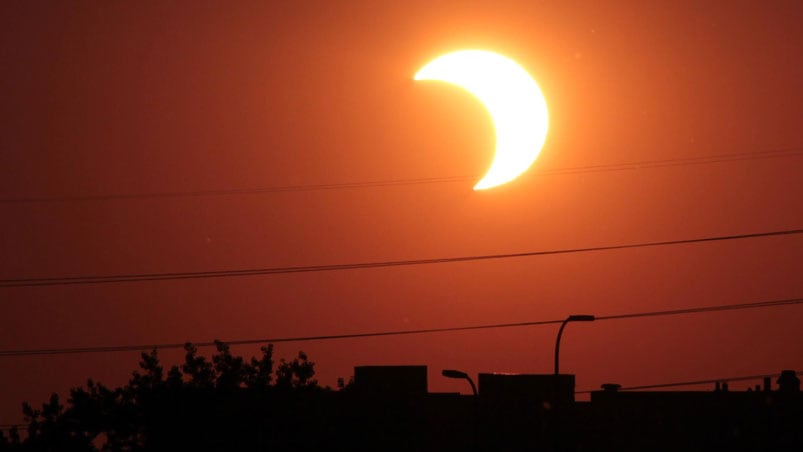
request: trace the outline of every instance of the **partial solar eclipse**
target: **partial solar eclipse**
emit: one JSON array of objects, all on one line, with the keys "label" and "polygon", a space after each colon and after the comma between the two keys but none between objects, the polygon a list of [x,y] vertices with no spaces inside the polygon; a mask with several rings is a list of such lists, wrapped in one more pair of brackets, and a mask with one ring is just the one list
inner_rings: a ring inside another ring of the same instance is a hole
[{"label": "partial solar eclipse", "polygon": [[544,143],[548,127],[548,114],[545,100],[537,84],[527,72],[513,60],[492,52],[480,50],[463,50],[443,55],[428,63],[415,74],[414,80],[431,80],[447,82],[463,88],[475,96],[485,107],[492,118],[496,134],[496,150],[494,159],[488,171],[475,186],[474,190],[488,189],[511,181],[527,170],[536,159]]}]

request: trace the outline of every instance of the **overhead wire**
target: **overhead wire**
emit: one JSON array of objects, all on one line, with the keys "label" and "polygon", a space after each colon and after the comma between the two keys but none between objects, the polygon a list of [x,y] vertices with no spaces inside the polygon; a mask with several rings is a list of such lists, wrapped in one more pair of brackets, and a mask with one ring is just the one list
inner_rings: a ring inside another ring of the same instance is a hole
[{"label": "overhead wire", "polygon": [[[45,203],[147,199],[194,197],[252,195],[329,190],[357,189],[364,188],[459,182],[476,179],[478,175],[383,180],[322,184],[306,184],[260,187],[204,190],[172,191],[141,193],[122,193],[102,195],[91,195],[27,197],[12,197],[0,198],[0,204]],[[628,170],[730,162],[736,161],[785,157],[803,155],[803,147],[790,147],[768,150],[694,157],[653,160],[608,164],[582,166],[541,170],[536,170],[538,174],[543,176]]]},{"label": "overhead wire", "polygon": [[[696,386],[721,382],[731,382],[757,380],[767,377],[772,378],[780,377],[781,373],[767,373],[747,376],[733,376],[716,378],[699,380],[683,381],[630,386],[624,386],[617,389],[619,391],[640,391],[648,389],[659,389],[675,387],[681,387]],[[581,390],[574,393],[577,394],[586,394],[594,392],[599,390]],[[803,372],[796,372],[797,375],[803,375]]]},{"label": "overhead wire", "polygon": [[[222,271],[55,278],[37,278],[0,280],[0,287],[11,287],[72,284],[89,284],[151,280],[180,279],[328,271],[470,261],[621,249],[782,235],[800,234],[803,229],[751,234],[585,248],[419,260],[372,262],[364,263]],[[346,183],[297,185],[209,190],[51,197],[0,198],[0,203],[30,203],[192,197],[207,196],[222,196],[328,190],[457,182],[473,179],[477,176],[453,176],[433,178],[403,179]],[[786,148],[748,153],[722,154],[702,157],[682,158],[575,167],[539,171],[543,175],[573,174],[714,163],[803,155],[803,148]],[[230,345],[346,339],[402,335],[407,335],[558,324],[562,319],[555,320],[394,331],[318,336],[252,339],[229,341]],[[730,305],[600,316],[596,320],[608,320],[759,308],[802,304],[803,299],[788,299]],[[119,346],[10,350],[0,351],[0,356],[19,356],[106,352],[182,348],[184,343]],[[624,387],[620,390],[638,390],[709,384],[718,381],[737,381],[779,376],[776,374],[761,374],[757,375]],[[27,426],[24,424],[1,424],[0,429]],[[214,342],[195,343],[199,347],[214,346]]]},{"label": "overhead wire", "polygon": [[596,165],[550,170],[541,173],[553,175],[609,171],[632,170],[646,168],[666,167],[692,165],[718,163],[747,160],[774,158],[803,155],[803,147],[794,147],[790,148],[782,148],[771,150],[724,154],[718,154],[707,156],[652,160],[614,164]]},{"label": "overhead wire", "polygon": [[[276,343],[325,341],[351,339],[357,339],[393,336],[414,335],[494,329],[503,329],[561,324],[565,319],[531,321],[419,329],[380,331],[357,333],[284,337],[272,337],[221,341],[231,346]],[[596,321],[617,320],[644,317],[683,315],[750,309],[760,309],[803,304],[803,298],[792,298],[712,306],[705,306],[672,310],[664,310],[618,314],[596,317]],[[0,350],[0,357],[77,354],[90,353],[141,351],[176,349],[183,348],[187,343],[154,343],[148,344],[58,348]],[[216,346],[215,341],[191,343],[198,348]]]},{"label": "overhead wire", "polygon": [[[556,324],[562,323],[564,319],[553,320],[481,325],[413,330],[406,330],[319,336],[251,339],[228,341],[227,345],[243,345],[261,343],[272,343],[364,338],[373,337],[467,331],[472,330],[521,327]],[[681,309],[597,316],[595,321],[701,313],[748,309],[754,309],[803,304],[803,298],[787,299]],[[125,346],[25,350],[12,350],[0,351],[0,357],[9,356],[56,355],[65,354],[128,351],[140,351],[160,349],[182,348],[185,344],[171,343],[173,344],[156,344]],[[620,387],[619,391],[635,391],[676,387],[684,387],[721,382],[729,382],[755,380],[766,377],[777,378],[779,373],[766,373],[755,375],[722,377],[711,379],[661,383]],[[27,424],[1,424],[0,429],[25,428]],[[201,342],[192,344],[198,347],[209,347],[217,344],[214,342]],[[595,390],[579,390],[575,394],[586,394]]]},{"label": "overhead wire", "polygon": [[274,267],[231,270],[125,274],[88,276],[45,277],[38,278],[0,279],[0,288],[64,285],[100,284],[134,282],[253,276],[369,269],[492,260],[605,251],[688,244],[780,236],[794,235],[803,233],[803,229],[789,229],[754,233],[647,242],[590,247],[494,254],[421,259],[379,261],[321,265]]},{"label": "overhead wire", "polygon": [[[283,267],[226,271],[172,273],[81,277],[13,279],[0,280],[0,287],[11,287],[72,284],[90,284],[147,280],[181,279],[328,271],[470,261],[609,250],[748,238],[766,236],[800,234],[803,230],[786,230],[763,233],[597,247],[462,257],[295,267]],[[98,195],[59,197],[0,198],[0,203],[87,201],[205,196],[218,196],[343,189],[453,182],[473,179],[477,176],[454,176],[448,177],[409,179],[328,184],[297,185],[234,189]],[[540,171],[541,175],[553,175],[628,170],[646,168],[716,163],[753,159],[773,158],[799,155],[803,153],[803,148],[786,148],[774,150],[706,156],[575,167]],[[233,346],[255,343],[324,340],[430,333],[542,325],[559,323],[563,320],[543,321],[414,330],[393,331],[339,335],[241,340],[227,342]],[[801,303],[800,298],[749,304],[625,314],[597,317],[597,320],[619,319],[663,315],[672,315],[797,304]],[[154,348],[181,348],[184,343],[57,349],[0,351],[0,356],[15,356],[116,351],[147,350]],[[760,378],[767,375],[725,378],[630,387],[621,390],[633,390],[710,383],[716,381]],[[214,346],[214,341],[195,344],[200,347]]]}]

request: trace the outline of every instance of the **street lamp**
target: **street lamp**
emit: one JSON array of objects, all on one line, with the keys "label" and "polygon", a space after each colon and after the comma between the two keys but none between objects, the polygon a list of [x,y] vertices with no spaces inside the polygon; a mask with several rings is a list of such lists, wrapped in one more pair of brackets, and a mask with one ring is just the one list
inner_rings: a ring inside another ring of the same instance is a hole
[{"label": "street lamp", "polygon": [[554,367],[554,374],[559,376],[559,354],[560,342],[563,331],[566,324],[570,322],[577,321],[590,322],[595,320],[595,315],[571,315],[563,321],[560,327],[557,337],[555,350]]},{"label": "street lamp", "polygon": [[448,369],[444,369],[442,372],[442,376],[455,379],[464,379],[468,381],[471,387],[473,394],[473,407],[474,405],[473,415],[472,430],[473,446],[472,450],[479,450],[479,401],[477,389],[474,382],[467,373],[458,370]]},{"label": "street lamp", "polygon": [[468,374],[458,370],[446,369],[441,371],[444,377],[458,379],[464,379],[468,381],[472,389],[474,397],[478,397],[478,393],[475,384]]}]

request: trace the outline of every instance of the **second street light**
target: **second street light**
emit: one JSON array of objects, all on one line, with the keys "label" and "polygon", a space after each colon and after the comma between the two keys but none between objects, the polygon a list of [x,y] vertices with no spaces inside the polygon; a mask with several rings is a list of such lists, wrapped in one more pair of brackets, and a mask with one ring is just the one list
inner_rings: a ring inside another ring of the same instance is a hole
[{"label": "second street light", "polygon": [[589,322],[595,320],[595,315],[570,315],[567,319],[563,321],[560,327],[557,337],[555,349],[554,366],[554,374],[559,376],[559,353],[561,337],[564,329],[568,322],[579,321]]}]

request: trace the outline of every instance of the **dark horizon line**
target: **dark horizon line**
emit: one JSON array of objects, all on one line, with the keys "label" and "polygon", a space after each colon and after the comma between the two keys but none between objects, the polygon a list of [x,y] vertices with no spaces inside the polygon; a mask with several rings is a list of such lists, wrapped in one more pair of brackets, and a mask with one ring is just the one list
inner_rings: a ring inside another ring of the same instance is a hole
[{"label": "dark horizon line", "polygon": [[[736,376],[680,382],[662,383],[646,385],[625,387],[618,388],[618,391],[638,391],[644,389],[671,387],[696,386],[720,382],[727,382],[744,381],[760,379],[767,377],[774,378],[782,374],[777,373],[769,373],[744,376]],[[13,428],[21,428],[28,427],[30,424],[17,424],[9,423],[7,424],[0,424],[0,430],[9,430]],[[588,394],[598,391],[602,391],[600,388],[593,390],[584,390],[574,391],[574,394]],[[796,371],[795,374],[799,376],[803,375],[802,371]],[[666,391],[669,392],[685,392],[683,391]],[[711,392],[709,391],[695,391],[698,392]],[[739,391],[733,391],[734,393]],[[468,397],[471,395],[465,395]]]}]

